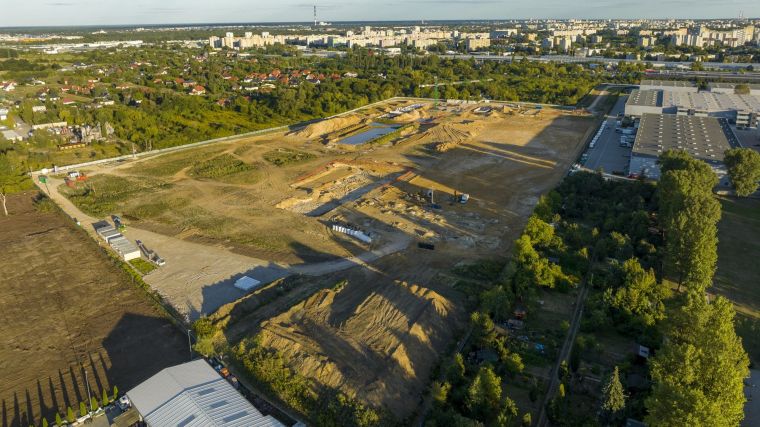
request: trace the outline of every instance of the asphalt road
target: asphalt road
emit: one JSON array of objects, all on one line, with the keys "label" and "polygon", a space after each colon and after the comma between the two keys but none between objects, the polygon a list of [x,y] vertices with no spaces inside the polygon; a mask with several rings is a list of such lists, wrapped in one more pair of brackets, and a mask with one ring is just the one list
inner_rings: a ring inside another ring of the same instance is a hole
[{"label": "asphalt road", "polygon": [[630,160],[631,148],[620,147],[619,144],[621,134],[615,132],[617,115],[624,113],[624,109],[627,96],[621,96],[607,117],[604,123],[604,129],[594,148],[588,148],[586,152],[590,155],[584,166],[589,169],[594,170],[601,169],[606,172],[620,171],[627,174]]}]

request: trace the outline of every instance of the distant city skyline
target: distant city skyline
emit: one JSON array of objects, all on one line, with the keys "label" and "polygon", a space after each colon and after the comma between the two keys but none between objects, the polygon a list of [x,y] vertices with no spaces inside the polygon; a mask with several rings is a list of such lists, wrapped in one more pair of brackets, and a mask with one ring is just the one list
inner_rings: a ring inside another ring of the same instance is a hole
[{"label": "distant city skyline", "polygon": [[749,18],[760,14],[758,0],[662,0],[641,0],[634,2],[615,0],[593,0],[586,2],[570,2],[563,0],[539,0],[531,2],[515,0],[324,0],[315,2],[307,0],[225,0],[219,1],[197,0],[28,0],[24,1],[2,0],[2,3],[13,1],[13,7],[1,7],[0,27],[25,26],[116,25],[255,22],[308,22],[312,20],[312,10],[315,3],[318,7],[318,19],[322,21],[398,21],[483,19],[580,18],[595,19],[618,18],[736,18],[741,13]]}]

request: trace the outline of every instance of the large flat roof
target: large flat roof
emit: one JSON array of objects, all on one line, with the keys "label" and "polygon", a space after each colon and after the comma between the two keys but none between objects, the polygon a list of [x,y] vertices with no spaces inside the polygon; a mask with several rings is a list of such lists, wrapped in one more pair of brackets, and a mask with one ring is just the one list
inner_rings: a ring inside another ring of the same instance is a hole
[{"label": "large flat roof", "polygon": [[692,93],[681,92],[663,91],[663,105],[665,108],[672,107],[679,107],[709,112],[732,111],[751,111],[760,112],[760,97],[752,95],[741,95],[726,93],[700,92]]},{"label": "large flat roof", "polygon": [[724,151],[737,145],[733,134],[726,119],[721,118],[663,114],[647,114],[642,115],[638,131],[633,148],[633,154],[657,157],[665,151],[670,150],[684,150],[695,158],[713,163],[722,162],[724,157]]},{"label": "large flat roof", "polygon": [[734,89],[738,85],[747,85],[751,89],[756,90],[760,90],[760,84],[735,82],[734,83],[728,82],[711,82],[707,84],[709,88],[715,88]]},{"label": "large flat roof", "polygon": [[207,427],[218,426],[241,427],[284,427],[280,422],[270,416],[263,415],[208,364],[204,359],[197,360],[165,369],[126,393],[134,406],[150,427]]},{"label": "large flat roof", "polygon": [[665,80],[641,80],[641,86],[650,86],[673,87],[687,87],[692,88],[697,87],[696,83],[689,81]]},{"label": "large flat roof", "polygon": [[638,90],[634,89],[631,93],[626,103],[630,105],[654,107],[662,106],[662,91],[656,90]]}]

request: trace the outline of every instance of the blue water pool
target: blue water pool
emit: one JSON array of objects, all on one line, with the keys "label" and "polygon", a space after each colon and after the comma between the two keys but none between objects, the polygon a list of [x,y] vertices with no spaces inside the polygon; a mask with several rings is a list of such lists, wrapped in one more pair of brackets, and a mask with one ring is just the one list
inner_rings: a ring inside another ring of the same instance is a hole
[{"label": "blue water pool", "polygon": [[398,129],[401,126],[395,125],[389,125],[378,123],[373,123],[368,130],[359,133],[340,140],[338,143],[348,145],[361,145],[377,138],[388,134]]}]

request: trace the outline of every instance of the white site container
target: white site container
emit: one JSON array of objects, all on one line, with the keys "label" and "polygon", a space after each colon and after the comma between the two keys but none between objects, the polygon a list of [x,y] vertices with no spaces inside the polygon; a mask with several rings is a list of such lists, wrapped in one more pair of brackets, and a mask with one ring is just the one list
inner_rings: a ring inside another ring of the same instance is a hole
[{"label": "white site container", "polygon": [[247,292],[256,288],[260,286],[261,282],[248,276],[243,276],[235,282],[234,286],[239,289]]}]

